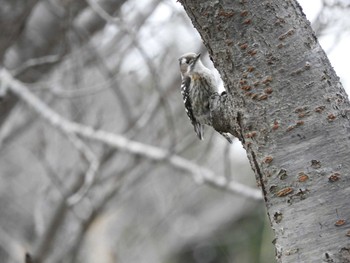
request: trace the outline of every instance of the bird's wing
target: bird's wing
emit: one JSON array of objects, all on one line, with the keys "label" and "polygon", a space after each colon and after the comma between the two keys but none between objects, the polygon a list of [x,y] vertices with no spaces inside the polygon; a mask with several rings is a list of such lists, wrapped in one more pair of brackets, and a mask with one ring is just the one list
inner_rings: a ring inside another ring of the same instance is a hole
[{"label": "bird's wing", "polygon": [[203,125],[198,122],[195,117],[193,113],[192,102],[191,103],[190,93],[191,77],[187,76],[183,78],[181,85],[181,94],[182,94],[186,112],[191,122],[194,127],[194,130],[201,141],[203,138]]}]

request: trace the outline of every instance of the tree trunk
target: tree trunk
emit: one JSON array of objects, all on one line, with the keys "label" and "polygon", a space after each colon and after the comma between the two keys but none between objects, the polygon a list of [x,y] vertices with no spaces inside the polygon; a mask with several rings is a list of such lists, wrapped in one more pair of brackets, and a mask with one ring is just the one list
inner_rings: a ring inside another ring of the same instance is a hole
[{"label": "tree trunk", "polygon": [[350,191],[347,183],[350,167],[349,102],[346,94],[299,5],[295,0],[287,1],[278,0],[273,1],[181,0],[186,11],[202,38],[225,84],[228,96],[220,100],[220,104],[213,109],[214,125],[217,130],[232,132],[239,138],[246,150],[257,180],[263,191],[270,220],[276,236],[275,242],[277,262],[350,262],[349,228],[350,212],[348,206]]}]

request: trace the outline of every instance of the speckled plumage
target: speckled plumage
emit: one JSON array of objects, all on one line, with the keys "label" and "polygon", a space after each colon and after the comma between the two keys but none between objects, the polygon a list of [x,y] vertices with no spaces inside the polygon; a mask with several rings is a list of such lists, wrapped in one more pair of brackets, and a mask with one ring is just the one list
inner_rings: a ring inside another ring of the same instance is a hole
[{"label": "speckled plumage", "polygon": [[212,71],[205,67],[199,58],[201,54],[187,53],[179,58],[181,75],[182,76],[181,93],[182,93],[186,111],[191,122],[198,137],[202,140],[204,135],[203,124],[211,125],[210,111],[209,106],[209,99],[212,94],[218,91],[215,77]]},{"label": "speckled plumage", "polygon": [[[212,126],[212,120],[210,114],[210,107],[209,102],[210,98],[213,94],[218,92],[218,86],[214,75],[212,71],[203,65],[203,64],[199,58],[201,54],[191,53],[186,53],[179,58],[180,71],[182,76],[181,91],[182,94],[186,112],[190,120],[199,139],[203,141],[204,131],[204,125]],[[227,134],[220,132],[228,142],[232,143],[232,141]]]}]

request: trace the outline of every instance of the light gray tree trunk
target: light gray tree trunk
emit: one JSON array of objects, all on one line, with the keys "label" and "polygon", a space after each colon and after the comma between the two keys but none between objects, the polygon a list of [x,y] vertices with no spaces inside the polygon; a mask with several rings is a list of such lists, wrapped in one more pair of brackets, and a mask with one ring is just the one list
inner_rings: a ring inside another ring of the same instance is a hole
[{"label": "light gray tree trunk", "polygon": [[275,233],[276,255],[278,262],[336,262],[343,263],[350,262],[350,234],[349,229],[350,211],[349,207],[350,193],[349,183],[350,153],[349,101],[330,63],[318,42],[304,14],[296,1],[226,0],[180,0],[202,38],[212,58],[224,81],[228,94],[227,98],[221,98],[213,111],[214,125],[217,130],[228,131],[236,135],[240,140],[245,148],[258,183],[263,191],[270,220]]}]

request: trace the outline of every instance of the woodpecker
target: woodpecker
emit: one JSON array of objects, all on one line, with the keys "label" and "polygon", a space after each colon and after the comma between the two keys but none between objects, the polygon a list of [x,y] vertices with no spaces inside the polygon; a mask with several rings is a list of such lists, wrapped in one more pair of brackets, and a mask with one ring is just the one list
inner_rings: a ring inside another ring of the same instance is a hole
[{"label": "woodpecker", "polygon": [[[202,61],[200,59],[201,54],[191,53],[186,53],[179,58],[179,63],[182,80],[181,87],[181,94],[182,94],[186,112],[190,120],[199,139],[203,141],[204,131],[204,125],[212,126],[212,123],[210,115],[209,100],[212,95],[218,92],[217,83],[214,75],[212,71],[203,65]],[[231,144],[233,142],[228,135],[220,132]]]}]

